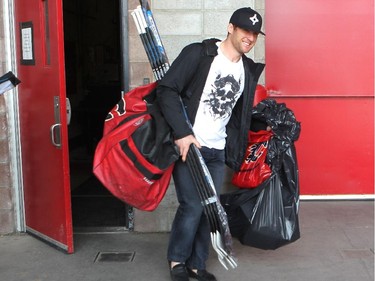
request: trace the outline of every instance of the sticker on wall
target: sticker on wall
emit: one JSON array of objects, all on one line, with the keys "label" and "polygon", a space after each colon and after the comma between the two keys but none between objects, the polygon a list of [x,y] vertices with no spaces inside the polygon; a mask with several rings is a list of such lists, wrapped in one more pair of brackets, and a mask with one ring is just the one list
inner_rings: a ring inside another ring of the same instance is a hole
[{"label": "sticker on wall", "polygon": [[21,42],[21,65],[35,65],[33,37],[33,26],[32,22],[22,22],[21,24],[20,22]]}]

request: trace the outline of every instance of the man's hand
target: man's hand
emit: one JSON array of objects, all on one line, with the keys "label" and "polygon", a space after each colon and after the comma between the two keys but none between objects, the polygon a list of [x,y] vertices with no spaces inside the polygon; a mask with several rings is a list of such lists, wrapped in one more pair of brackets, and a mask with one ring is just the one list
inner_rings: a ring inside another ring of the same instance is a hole
[{"label": "man's hand", "polygon": [[201,147],[199,143],[196,138],[193,135],[189,135],[187,136],[177,140],[175,140],[175,143],[179,149],[182,160],[184,163],[186,160],[187,154],[191,144],[193,143],[194,144],[200,149]]}]

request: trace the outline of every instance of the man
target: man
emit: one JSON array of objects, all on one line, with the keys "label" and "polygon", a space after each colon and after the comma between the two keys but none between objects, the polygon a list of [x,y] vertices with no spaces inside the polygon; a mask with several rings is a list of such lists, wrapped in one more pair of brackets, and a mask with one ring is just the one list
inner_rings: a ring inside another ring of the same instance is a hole
[{"label": "man", "polygon": [[[227,38],[221,42],[216,39],[203,40],[203,42],[190,44],[183,49],[159,84],[157,90],[157,96],[162,112],[173,131],[176,143],[182,157],[176,162],[173,174],[179,205],[172,227],[167,255],[170,266],[170,273],[173,281],[188,281],[190,277],[200,280],[216,280],[214,275],[206,271],[210,240],[208,221],[204,214],[197,190],[185,161],[189,147],[192,143],[199,148],[213,179],[217,193],[219,195],[223,183],[225,171],[225,164],[238,171],[244,157],[247,144],[247,136],[251,120],[251,110],[253,102],[255,89],[260,75],[264,68],[264,64],[255,63],[244,55],[254,47],[259,33],[264,34],[261,30],[262,20],[260,14],[250,8],[241,8],[234,12],[229,22]],[[188,124],[181,105],[180,98],[182,98],[188,117],[193,129]]]}]

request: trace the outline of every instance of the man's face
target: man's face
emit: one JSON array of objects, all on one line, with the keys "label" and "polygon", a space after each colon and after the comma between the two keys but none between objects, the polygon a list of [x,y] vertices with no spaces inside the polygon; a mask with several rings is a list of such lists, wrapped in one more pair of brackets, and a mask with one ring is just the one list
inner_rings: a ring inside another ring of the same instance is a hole
[{"label": "man's face", "polygon": [[254,46],[256,42],[258,37],[258,33],[240,28],[230,24],[228,30],[230,34],[230,39],[235,49],[241,54],[248,53]]}]

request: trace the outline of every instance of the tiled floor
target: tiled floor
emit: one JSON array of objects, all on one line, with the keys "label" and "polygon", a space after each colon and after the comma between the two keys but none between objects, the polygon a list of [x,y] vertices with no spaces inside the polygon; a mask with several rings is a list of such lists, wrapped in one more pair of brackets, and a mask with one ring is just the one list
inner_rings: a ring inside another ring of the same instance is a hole
[{"label": "tiled floor", "polygon": [[[293,243],[275,250],[264,250],[242,245],[235,239],[233,245],[239,265],[237,269],[225,270],[217,260],[213,250],[208,263],[208,270],[214,273],[219,281],[298,281],[374,281],[374,201],[334,201],[318,202],[302,201],[299,216],[300,220],[301,238]],[[18,281],[23,280],[39,281],[86,280],[108,281],[112,280],[133,281],[149,280],[153,281],[170,280],[165,256],[168,240],[168,233],[119,233],[108,234],[75,234],[75,254],[69,255],[61,252],[39,240],[26,234],[0,237],[0,280]],[[103,253],[108,253],[112,261],[98,260],[97,256]],[[120,259],[121,256],[132,257],[127,259]],[[118,253],[117,259],[112,257]]]}]

